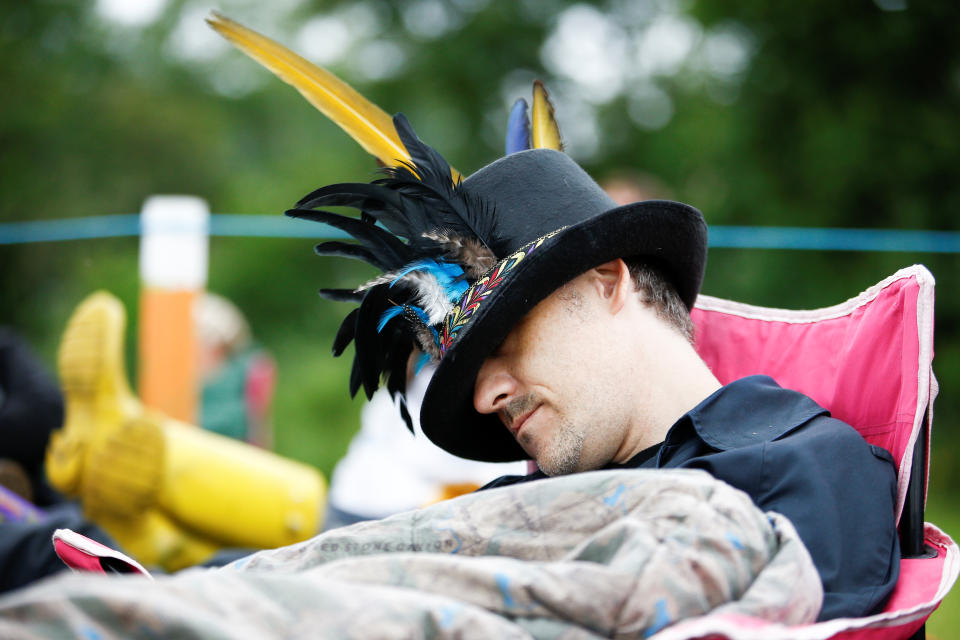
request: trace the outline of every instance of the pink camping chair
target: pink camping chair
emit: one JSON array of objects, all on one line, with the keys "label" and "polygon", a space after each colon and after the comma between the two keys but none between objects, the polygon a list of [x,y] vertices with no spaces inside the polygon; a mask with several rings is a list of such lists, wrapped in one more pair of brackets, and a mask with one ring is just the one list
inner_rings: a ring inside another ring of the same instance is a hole
[{"label": "pink camping chair", "polygon": [[[923,634],[923,624],[948,592],[960,573],[960,550],[952,539],[933,525],[923,522],[933,401],[938,389],[932,373],[934,278],[923,266],[914,266],[898,272],[850,300],[836,306],[810,311],[794,311],[756,307],[701,295],[693,312],[699,352],[723,384],[751,374],[768,374],[783,386],[806,393],[838,418],[854,426],[871,443],[890,450],[898,466],[898,495],[896,507],[903,554],[899,581],[884,611],[869,617],[834,620],[802,626],[788,627],[754,618],[708,615],[677,623],[657,633],[657,640],[676,640],[693,638],[753,640],[783,638],[818,640],[829,638],[885,640]],[[115,551],[90,545],[61,531],[56,550],[68,565],[85,570],[138,571],[135,561],[126,562]]]},{"label": "pink camping chair", "polygon": [[901,270],[843,304],[817,310],[799,311],[762,308],[701,295],[692,314],[696,326],[697,350],[723,384],[751,374],[768,374],[783,386],[803,392],[831,411],[833,416],[854,426],[868,442],[890,450],[898,466],[898,490],[896,508],[903,556],[899,581],[883,612],[868,617],[840,619],[799,627],[786,627],[754,619],[707,616],[682,622],[662,631],[662,638],[862,638],[881,639],[923,636],[923,624],[954,584],[960,570],[960,551],[952,539],[935,526],[923,521],[933,403],[938,387],[932,372],[934,279],[925,267],[917,265]]}]

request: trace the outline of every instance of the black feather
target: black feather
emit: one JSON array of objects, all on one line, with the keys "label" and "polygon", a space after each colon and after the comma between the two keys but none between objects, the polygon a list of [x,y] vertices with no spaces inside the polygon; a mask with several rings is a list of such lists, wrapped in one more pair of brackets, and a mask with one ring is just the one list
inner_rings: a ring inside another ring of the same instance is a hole
[{"label": "black feather", "polygon": [[392,326],[385,364],[386,381],[388,390],[392,393],[401,392],[405,387],[408,361],[414,346],[410,338],[410,334],[405,323],[396,321]]},{"label": "black feather", "polygon": [[352,258],[361,260],[382,270],[387,270],[391,267],[375,254],[367,248],[361,245],[336,241],[328,241],[315,246],[314,250],[317,255]]},{"label": "black feather", "polygon": [[316,190],[301,200],[293,211],[302,211],[324,206],[346,206],[361,210],[368,217],[382,222],[393,234],[414,241],[420,236],[423,230],[431,225],[430,215],[407,203],[398,190],[383,185],[377,181],[373,183],[344,183],[329,185]]},{"label": "black feather", "polygon": [[[361,259],[389,274],[369,282],[363,292],[323,288],[320,294],[331,299],[359,303],[342,321],[333,344],[333,355],[341,356],[352,340],[355,346],[349,386],[353,396],[362,388],[369,399],[383,381],[394,398],[400,396],[401,413],[412,432],[412,422],[402,396],[406,387],[407,360],[415,343],[434,357],[438,357],[433,330],[410,309],[378,330],[382,314],[393,305],[407,306],[421,292],[415,279],[405,279],[402,286],[393,286],[393,274],[416,261],[427,258],[456,262],[473,274],[496,256],[501,241],[496,232],[496,212],[480,199],[469,194],[451,176],[451,167],[438,152],[422,142],[401,113],[394,117],[396,129],[411,158],[410,163],[384,169],[385,177],[370,183],[344,183],[325,186],[306,195],[287,215],[327,224],[350,235],[356,242],[325,241],[315,247],[318,254]],[[360,210],[359,219],[316,209],[317,207],[344,206]]]},{"label": "black feather", "polygon": [[411,433],[415,435],[415,431],[413,426],[411,417],[408,409],[406,405],[405,398],[403,395],[400,395],[399,402],[399,408],[401,417],[406,425],[408,429]]},{"label": "black feather", "polygon": [[361,303],[364,294],[353,289],[319,289],[318,294],[325,299],[337,302]]},{"label": "black feather", "polygon": [[[419,242],[423,232],[434,228],[438,223],[436,216],[427,205],[422,194],[417,197],[416,192],[424,190],[415,175],[407,171],[403,180],[381,179],[371,184],[361,185],[367,189],[361,194],[356,193],[356,185],[348,184],[326,186],[323,197],[310,202],[311,206],[349,206],[361,210],[365,219],[378,221],[392,233],[415,244]],[[343,193],[334,190],[343,188]],[[414,198],[408,197],[413,192]],[[370,206],[375,202],[378,206]]]},{"label": "black feather", "polygon": [[361,379],[359,362],[355,356],[351,369],[351,372],[349,382],[349,392],[351,398],[355,397],[361,386]]},{"label": "black feather", "polygon": [[442,229],[448,234],[474,238],[492,250],[500,244],[497,228],[495,211],[478,198],[470,195],[453,182],[450,165],[438,152],[421,141],[403,115],[398,113],[394,118],[394,123],[401,139],[411,156],[411,163],[384,169],[387,177],[371,183],[343,183],[325,186],[306,195],[288,215],[337,224],[353,235],[357,228],[346,229],[340,218],[328,213],[315,217],[305,210],[321,206],[350,206],[363,212],[361,223],[372,218],[383,224],[391,233],[404,238],[420,253],[438,255],[437,244],[422,235]]},{"label": "black feather", "polygon": [[382,348],[384,355],[381,368],[388,390],[392,393],[398,393],[404,391],[406,384],[407,363],[414,346],[409,327],[405,322],[394,322],[385,327],[382,333]]},{"label": "black feather", "polygon": [[[385,367],[387,376],[386,385],[388,391],[395,402],[399,401],[400,414],[409,430],[414,433],[413,425],[406,407],[404,395],[407,379],[407,364],[413,349],[405,328],[394,331],[394,335],[391,340],[390,348]],[[405,326],[401,323],[396,323],[400,327]]]},{"label": "black feather", "polygon": [[415,170],[421,182],[438,186],[450,186],[445,188],[452,189],[454,185],[450,166],[440,153],[420,140],[407,119],[402,113],[398,113],[393,118],[394,125],[401,140],[411,157],[411,163],[406,168]]},{"label": "black feather", "polygon": [[373,183],[337,183],[319,188],[302,198],[296,203],[296,208],[307,209],[329,206],[346,206],[366,211],[378,211],[388,207],[396,209],[402,208],[402,203],[398,194],[389,190],[385,191]]},{"label": "black feather", "polygon": [[355,356],[360,369],[360,376],[366,396],[369,400],[378,387],[385,354],[381,342],[381,336],[377,329],[381,315],[386,308],[392,304],[389,299],[391,292],[389,287],[384,284],[372,288],[368,290],[361,304],[357,318],[355,336]]},{"label": "black feather", "polygon": [[403,331],[397,331],[390,345],[385,364],[386,386],[392,396],[402,393],[406,386],[406,380],[407,362],[412,351],[412,345],[408,339],[404,340]]},{"label": "black feather", "polygon": [[422,231],[429,231],[440,228],[475,237],[490,248],[499,243],[495,210],[487,205],[479,198],[470,196],[452,181],[450,166],[440,154],[420,140],[403,114],[396,114],[393,119],[398,134],[411,156],[413,166],[402,166],[386,170],[393,182],[379,180],[377,184],[389,184],[407,195],[420,197],[435,211],[436,223]]},{"label": "black feather", "polygon": [[356,322],[359,311],[359,307],[354,309],[345,317],[340,326],[334,340],[332,348],[332,353],[334,357],[339,357],[354,338],[356,330]]},{"label": "black feather", "polygon": [[396,269],[420,257],[416,252],[391,233],[384,229],[375,225],[372,221],[365,221],[324,211],[319,211],[300,209],[291,209],[286,212],[287,216],[307,219],[326,224],[343,231],[352,236],[377,255],[382,262],[389,265],[388,269]]}]

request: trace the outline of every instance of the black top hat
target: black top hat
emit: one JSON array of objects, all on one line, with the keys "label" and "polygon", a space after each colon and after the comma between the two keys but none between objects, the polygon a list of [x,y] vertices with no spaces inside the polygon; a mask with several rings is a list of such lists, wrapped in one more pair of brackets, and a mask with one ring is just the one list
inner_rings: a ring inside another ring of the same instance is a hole
[{"label": "black top hat", "polygon": [[[688,308],[692,308],[701,285],[706,261],[707,229],[701,212],[678,202],[654,200],[619,206],[566,154],[545,148],[516,152],[484,167],[457,185],[450,180],[450,168],[437,153],[419,141],[401,115],[394,121],[414,163],[389,171],[389,177],[371,184],[333,185],[314,192],[288,214],[318,220],[343,228],[361,241],[361,246],[330,243],[318,246],[319,253],[361,257],[388,272],[356,292],[326,291],[330,297],[360,301],[361,305],[346,317],[333,347],[337,356],[353,338],[357,344],[350,389],[353,394],[362,385],[371,396],[383,374],[392,393],[402,395],[405,385],[406,365],[413,341],[440,362],[425,395],[421,413],[422,430],[436,444],[454,454],[475,460],[502,461],[525,459],[527,455],[495,415],[480,415],[473,409],[473,386],[480,367],[526,313],[560,286],[596,266],[616,258],[635,258],[652,262],[663,270]],[[304,209],[323,205],[353,205],[365,213],[360,220]],[[466,244],[479,241],[479,251],[463,251]]]}]

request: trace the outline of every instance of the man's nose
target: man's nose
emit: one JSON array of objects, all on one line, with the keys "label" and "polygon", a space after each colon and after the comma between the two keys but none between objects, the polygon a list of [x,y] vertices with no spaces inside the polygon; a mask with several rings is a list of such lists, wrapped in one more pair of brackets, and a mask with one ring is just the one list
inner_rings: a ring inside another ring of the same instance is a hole
[{"label": "man's nose", "polygon": [[481,368],[476,380],[474,390],[474,406],[477,412],[483,414],[495,413],[504,408],[509,401],[517,395],[518,383],[504,366],[496,358],[489,358]]}]

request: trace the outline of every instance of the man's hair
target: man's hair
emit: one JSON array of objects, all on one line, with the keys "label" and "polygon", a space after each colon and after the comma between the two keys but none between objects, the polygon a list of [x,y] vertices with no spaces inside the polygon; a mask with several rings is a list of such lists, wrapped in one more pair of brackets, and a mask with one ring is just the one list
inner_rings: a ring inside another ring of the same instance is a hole
[{"label": "man's hair", "polygon": [[662,270],[647,262],[634,259],[624,259],[637,290],[641,295],[641,301],[652,307],[659,318],[678,331],[693,345],[694,339],[694,327],[688,310],[668,278]]}]

